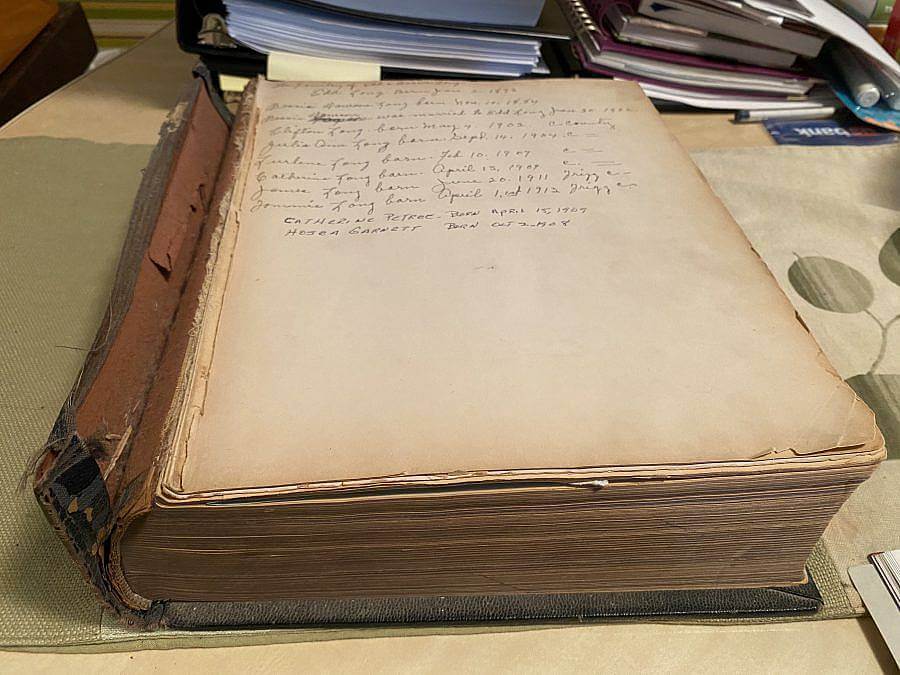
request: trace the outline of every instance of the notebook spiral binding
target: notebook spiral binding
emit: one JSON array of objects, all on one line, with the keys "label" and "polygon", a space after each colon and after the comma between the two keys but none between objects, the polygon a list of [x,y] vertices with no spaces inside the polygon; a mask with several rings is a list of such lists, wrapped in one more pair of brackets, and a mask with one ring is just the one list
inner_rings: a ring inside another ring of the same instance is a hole
[{"label": "notebook spiral binding", "polygon": [[582,39],[592,33],[599,31],[599,27],[592,17],[590,13],[581,0],[558,0],[559,5],[574,30],[576,37]]}]

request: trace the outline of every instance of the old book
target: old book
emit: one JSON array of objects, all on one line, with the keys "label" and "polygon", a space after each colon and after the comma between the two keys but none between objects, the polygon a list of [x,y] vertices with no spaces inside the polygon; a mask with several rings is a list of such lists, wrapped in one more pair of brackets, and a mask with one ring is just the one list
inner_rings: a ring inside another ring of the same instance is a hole
[{"label": "old book", "polygon": [[36,495],[90,581],[124,619],[147,626],[429,620],[809,610],[817,605],[803,565],[829,519],[885,455],[872,413],[838,377],[738,228],[635,83],[609,81],[536,80],[520,82],[251,83],[231,129],[200,83],[167,124],[142,186],[109,314],[36,470]]}]

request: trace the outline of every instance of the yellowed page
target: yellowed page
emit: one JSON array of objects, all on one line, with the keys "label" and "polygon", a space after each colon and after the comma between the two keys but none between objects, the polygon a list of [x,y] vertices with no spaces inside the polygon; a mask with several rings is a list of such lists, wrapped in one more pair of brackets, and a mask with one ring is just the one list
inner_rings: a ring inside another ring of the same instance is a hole
[{"label": "yellowed page", "polygon": [[793,450],[797,455],[866,443],[876,436],[870,412],[831,370],[771,277],[636,84],[585,80],[536,80],[524,82],[259,83],[259,122],[222,311],[209,367],[202,413],[192,425],[181,487],[187,492],[404,474],[706,462],[753,458]]}]

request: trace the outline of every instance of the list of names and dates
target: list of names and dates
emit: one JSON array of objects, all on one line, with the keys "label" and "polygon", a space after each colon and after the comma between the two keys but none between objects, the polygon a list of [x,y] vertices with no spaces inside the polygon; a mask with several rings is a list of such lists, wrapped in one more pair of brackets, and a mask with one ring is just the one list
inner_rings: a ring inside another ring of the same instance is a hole
[{"label": "list of names and dates", "polygon": [[347,237],[408,237],[427,233],[484,230],[512,232],[590,227],[609,200],[640,191],[640,181],[616,139],[618,125],[632,110],[626,105],[539,95],[535,85],[523,88],[513,83],[448,82],[269,85],[259,100],[258,128],[242,209],[278,226],[281,238],[296,240]]}]

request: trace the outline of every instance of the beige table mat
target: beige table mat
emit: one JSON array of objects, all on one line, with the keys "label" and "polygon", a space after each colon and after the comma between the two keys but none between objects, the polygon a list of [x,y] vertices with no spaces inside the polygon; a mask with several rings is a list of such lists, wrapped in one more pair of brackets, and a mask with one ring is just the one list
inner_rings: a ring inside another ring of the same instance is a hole
[{"label": "beige table mat", "polygon": [[400,638],[382,637],[215,649],[153,650],[107,654],[0,654],[0,668],[15,672],[56,674],[60,672],[108,673],[178,672],[203,673],[333,673],[370,675],[384,673],[515,673],[519,674],[604,673],[687,673],[697,675],[799,673],[864,675],[895,672],[887,648],[879,648],[877,632],[870,621],[847,619],[823,622],[800,622],[779,625],[714,627],[643,624],[603,625],[496,634],[418,635]]}]

